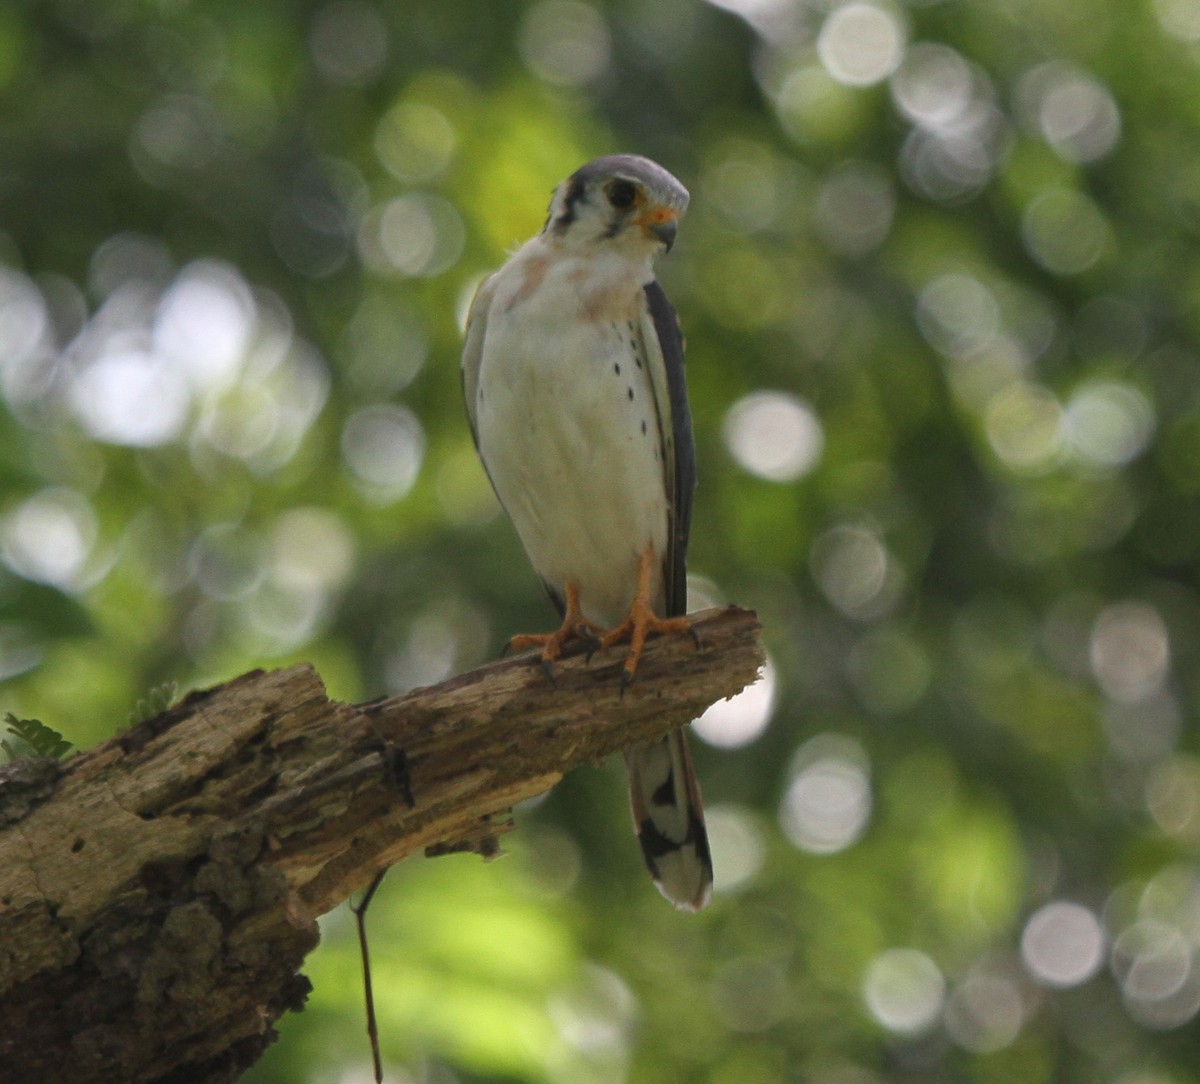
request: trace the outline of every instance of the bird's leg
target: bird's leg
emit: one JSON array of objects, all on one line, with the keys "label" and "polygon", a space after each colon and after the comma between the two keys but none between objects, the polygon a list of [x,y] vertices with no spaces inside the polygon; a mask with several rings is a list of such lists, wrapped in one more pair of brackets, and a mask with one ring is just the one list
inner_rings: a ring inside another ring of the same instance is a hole
[{"label": "bird's leg", "polygon": [[628,638],[630,645],[622,676],[622,686],[628,685],[632,681],[640,660],[647,637],[651,634],[689,634],[699,648],[699,641],[688,617],[660,618],[655,614],[650,603],[652,578],[655,556],[653,543],[648,543],[640,556],[636,594],[626,619],[601,637],[599,647],[605,648]]},{"label": "bird's leg", "polygon": [[580,607],[578,585],[568,581],[565,585],[565,610],[562,623],[556,631],[548,634],[519,634],[511,637],[505,652],[515,652],[534,647],[542,647],[542,666],[553,681],[553,664],[561,655],[564,645],[573,637],[594,643],[601,628],[585,618]]}]

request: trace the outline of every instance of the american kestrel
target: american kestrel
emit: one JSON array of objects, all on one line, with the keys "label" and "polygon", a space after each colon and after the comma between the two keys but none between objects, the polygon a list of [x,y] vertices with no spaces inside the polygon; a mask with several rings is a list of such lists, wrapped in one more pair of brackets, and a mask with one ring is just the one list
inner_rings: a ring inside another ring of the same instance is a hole
[{"label": "american kestrel", "polygon": [[[695,481],[694,447],[684,374],[683,341],[674,311],[653,274],[652,259],[671,246],[690,195],[677,179],[653,161],[633,155],[612,155],[585,164],[555,189],[544,228],[479,286],[468,319],[463,359],[464,394],[473,436],[486,473],[562,618],[561,628],[546,636],[514,636],[512,647],[541,646],[544,666],[550,669],[566,641],[579,636],[605,647],[627,638],[631,642],[622,679],[632,680],[648,633],[690,633],[686,617],[686,555]],[[685,735],[681,729],[655,744],[625,752],[634,820],[646,865],[663,895],[681,910],[699,910],[709,901],[713,870],[698,787]]]}]

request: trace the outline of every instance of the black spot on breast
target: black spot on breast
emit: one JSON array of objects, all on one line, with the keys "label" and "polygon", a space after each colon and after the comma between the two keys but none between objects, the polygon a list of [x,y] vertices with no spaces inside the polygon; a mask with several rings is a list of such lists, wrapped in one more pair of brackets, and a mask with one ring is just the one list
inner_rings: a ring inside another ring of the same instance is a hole
[{"label": "black spot on breast", "polygon": [[628,400],[633,401],[635,397],[634,389],[631,386],[627,388]]},{"label": "black spot on breast", "polygon": [[614,370],[615,374],[619,376],[621,372],[621,368],[619,363],[614,363]]},{"label": "black spot on breast", "polygon": [[641,431],[644,436],[647,434],[647,422],[643,419],[641,423]]}]

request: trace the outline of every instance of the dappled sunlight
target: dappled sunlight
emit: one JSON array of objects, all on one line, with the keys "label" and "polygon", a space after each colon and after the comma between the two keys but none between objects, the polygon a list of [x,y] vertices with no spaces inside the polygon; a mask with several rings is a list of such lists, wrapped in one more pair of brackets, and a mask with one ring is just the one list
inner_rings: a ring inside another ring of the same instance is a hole
[{"label": "dappled sunlight", "polygon": [[[1200,1058],[1200,781],[1195,694],[1200,684],[1200,327],[1196,299],[1200,124],[1193,104],[1200,0],[1007,6],[873,0],[677,0],[620,6],[573,0],[214,5],[15,5],[0,18],[0,91],[8,136],[0,181],[0,712],[42,718],[83,747],[108,738],[149,686],[204,687],[250,669],[310,662],[340,700],[403,694],[495,659],[511,633],[553,625],[553,612],[479,465],[461,403],[459,358],[468,305],[482,279],[542,226],[553,186],[591,156],[628,150],[655,158],[685,182],[693,197],[673,248],[653,265],[684,329],[698,478],[688,554],[690,611],[735,602],[759,612],[769,660],[759,681],[700,714],[692,743],[716,869],[713,904],[700,916],[675,915],[644,883],[617,756],[518,806],[497,863],[463,855],[402,863],[370,916],[388,1079],[404,1083],[643,1084],[678,1078],[724,1084],[883,1084],[885,1077],[1048,1084],[1064,1071],[1109,1084],[1181,1084]],[[358,967],[350,924],[334,914],[309,968],[317,990],[248,1081],[366,1081]]]}]

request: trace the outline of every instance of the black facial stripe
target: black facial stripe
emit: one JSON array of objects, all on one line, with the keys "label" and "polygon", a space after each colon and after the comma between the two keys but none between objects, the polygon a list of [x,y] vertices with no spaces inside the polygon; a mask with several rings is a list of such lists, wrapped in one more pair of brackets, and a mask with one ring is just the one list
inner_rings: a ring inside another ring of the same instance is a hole
[{"label": "black facial stripe", "polygon": [[564,208],[562,212],[553,222],[553,229],[555,233],[564,233],[577,217],[577,205],[583,198],[586,188],[585,181],[576,175],[571,181],[564,198]]}]

